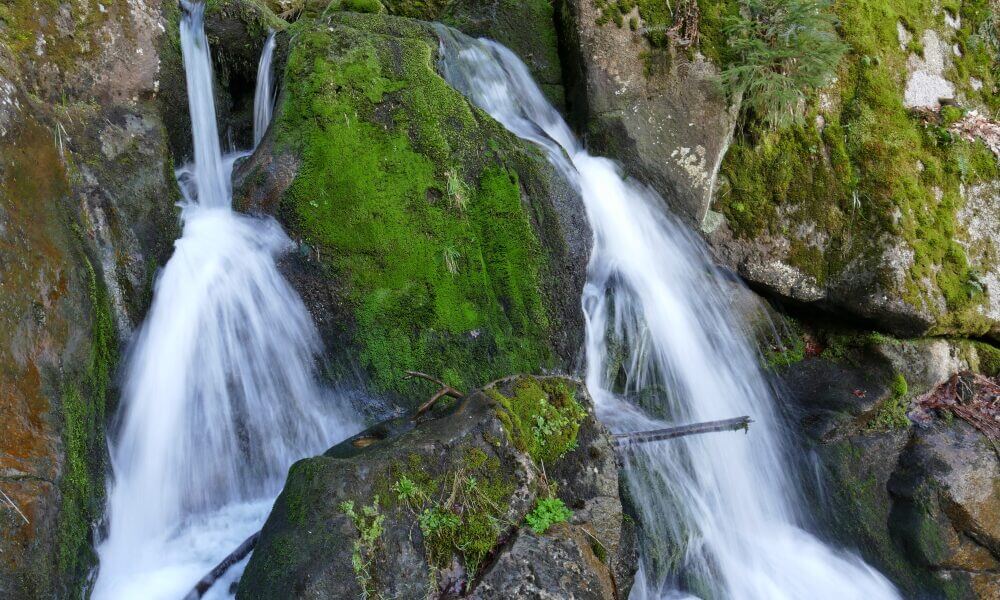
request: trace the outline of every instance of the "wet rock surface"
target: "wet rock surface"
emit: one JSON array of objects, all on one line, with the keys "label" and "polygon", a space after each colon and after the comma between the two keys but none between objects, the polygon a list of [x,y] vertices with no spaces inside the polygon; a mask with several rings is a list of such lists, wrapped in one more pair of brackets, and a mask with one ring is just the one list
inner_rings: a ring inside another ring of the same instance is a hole
[{"label": "wet rock surface", "polygon": [[103,4],[89,1],[63,4],[18,2],[4,4],[0,34],[0,280],[0,323],[7,334],[0,343],[0,486],[16,507],[0,501],[0,597],[23,598],[79,596],[93,562],[92,529],[101,516],[106,465],[105,422],[113,403],[113,376],[120,343],[141,319],[149,300],[154,271],[169,253],[177,226],[171,158],[156,98],[161,85],[158,49],[167,27],[158,0]]},{"label": "wet rock surface", "polygon": [[[855,549],[896,583],[906,597],[994,598],[1000,583],[996,523],[1000,508],[1000,460],[995,448],[984,435],[960,419],[937,415],[921,426],[904,419],[885,419],[886,411],[898,410],[901,417],[912,408],[909,402],[935,388],[954,373],[981,359],[963,345],[938,340],[914,342],[883,342],[841,354],[839,359],[808,358],[782,370],[794,421],[806,434],[806,450],[817,462],[819,486],[817,502],[825,506],[826,524],[832,535],[848,548]],[[911,382],[903,396],[905,403],[898,406],[898,375]]]},{"label": "wet rock surface", "polygon": [[[617,467],[607,431],[595,421],[583,385],[566,379],[515,377],[471,394],[450,408],[444,407],[414,426],[407,417],[381,425],[331,449],[325,455],[296,463],[263,531],[262,536],[240,584],[239,598],[359,597],[364,592],[400,598],[447,597],[550,597],[611,598],[626,597],[635,567],[632,533],[625,525],[617,488]],[[512,415],[520,413],[516,400],[532,389],[548,389],[547,402],[575,411],[551,394],[568,393],[582,408],[575,439],[562,458],[547,463],[543,472],[534,450],[523,450]],[[525,516],[552,490],[574,513],[568,520],[537,533],[524,524]]]}]

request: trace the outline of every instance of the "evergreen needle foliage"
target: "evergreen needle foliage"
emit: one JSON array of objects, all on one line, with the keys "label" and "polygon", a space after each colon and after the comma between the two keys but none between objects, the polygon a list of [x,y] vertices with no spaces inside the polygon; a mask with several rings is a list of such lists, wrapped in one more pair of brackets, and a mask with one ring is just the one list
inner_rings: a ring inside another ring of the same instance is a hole
[{"label": "evergreen needle foliage", "polygon": [[737,59],[723,70],[721,76],[724,87],[734,96],[742,95],[743,118],[754,118],[777,130],[801,120],[807,94],[829,82],[847,48],[834,31],[834,18],[829,9],[830,0],[746,0],[740,13],[726,19],[723,30]]}]

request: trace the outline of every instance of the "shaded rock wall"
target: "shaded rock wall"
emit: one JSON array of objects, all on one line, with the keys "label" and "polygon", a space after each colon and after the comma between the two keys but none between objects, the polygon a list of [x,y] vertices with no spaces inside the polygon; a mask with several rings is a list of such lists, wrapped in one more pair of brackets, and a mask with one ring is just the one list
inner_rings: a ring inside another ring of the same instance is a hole
[{"label": "shaded rock wall", "polygon": [[5,502],[0,503],[0,594],[9,598],[63,597],[77,595],[94,560],[91,544],[92,530],[101,516],[106,460],[104,425],[114,400],[112,385],[120,341],[136,326],[147,306],[155,268],[167,256],[176,226],[174,181],[163,126],[155,101],[159,85],[157,46],[164,30],[158,2],[100,3],[83,0],[60,4],[14,1],[0,6],[0,288],[0,322],[7,335],[0,339],[0,486],[25,516]]}]

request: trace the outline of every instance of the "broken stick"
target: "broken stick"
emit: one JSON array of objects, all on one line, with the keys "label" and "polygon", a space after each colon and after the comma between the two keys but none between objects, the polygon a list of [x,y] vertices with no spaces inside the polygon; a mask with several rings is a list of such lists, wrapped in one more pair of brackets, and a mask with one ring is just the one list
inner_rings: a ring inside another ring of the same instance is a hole
[{"label": "broken stick", "polygon": [[224,559],[204,577],[198,582],[195,586],[184,598],[184,600],[198,600],[234,565],[243,559],[253,550],[260,536],[261,531],[257,531],[245,540],[240,546]]},{"label": "broken stick", "polygon": [[616,446],[620,448],[625,448],[631,445],[672,439],[686,436],[711,432],[734,430],[747,430],[752,420],[748,415],[736,418],[678,426],[654,430],[618,434],[614,435]]}]

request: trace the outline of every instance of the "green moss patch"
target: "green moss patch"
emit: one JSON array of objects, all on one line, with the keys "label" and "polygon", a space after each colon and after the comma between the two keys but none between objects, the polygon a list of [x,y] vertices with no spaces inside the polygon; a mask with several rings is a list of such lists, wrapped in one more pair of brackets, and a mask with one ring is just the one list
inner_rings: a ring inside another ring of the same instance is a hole
[{"label": "green moss patch", "polygon": [[406,462],[393,465],[387,478],[386,505],[402,511],[417,522],[421,532],[432,584],[436,579],[436,571],[450,567],[456,556],[472,578],[499,542],[502,534],[513,526],[506,518],[515,486],[503,476],[498,459],[488,455],[480,448],[470,447],[461,452],[463,461],[442,470],[436,470],[422,457],[412,454]]},{"label": "green moss patch", "polygon": [[63,437],[65,462],[60,487],[62,502],[59,515],[58,530],[59,549],[57,559],[59,571],[67,580],[81,586],[88,570],[97,562],[91,543],[91,531],[103,512],[104,486],[107,464],[105,441],[106,404],[108,399],[112,376],[118,360],[117,339],[108,292],[88,260],[86,262],[91,310],[91,345],[89,365],[77,380],[65,384],[62,395]]},{"label": "green moss patch", "polygon": [[449,384],[469,388],[508,373],[535,371],[550,360],[547,313],[542,298],[540,273],[544,256],[522,202],[519,173],[524,171],[499,126],[478,113],[434,71],[434,39],[417,23],[375,15],[335,14],[330,27],[301,27],[295,34],[285,77],[285,98],[277,119],[278,143],[301,155],[301,169],[281,204],[282,217],[305,243],[318,249],[324,267],[345,286],[356,323],[355,338],[360,349],[359,360],[381,390],[403,391],[402,372],[408,368],[446,375]]},{"label": "green moss patch", "polygon": [[908,427],[910,423],[907,414],[909,408],[908,387],[905,377],[901,374],[897,373],[890,385],[890,396],[879,407],[875,415],[865,428],[869,431],[886,431]]},{"label": "green moss patch", "polygon": [[[722,164],[717,209],[724,213],[737,236],[750,239],[763,235],[788,238],[791,246],[784,259],[823,285],[853,271],[873,274],[874,284],[901,296],[907,304],[932,313],[938,320],[937,333],[983,334],[988,327],[978,309],[986,299],[975,268],[969,263],[956,215],[962,206],[961,187],[1000,178],[997,160],[983,144],[957,139],[946,129],[956,110],[948,109],[940,117],[906,110],[902,103],[908,51],[900,48],[896,23],[902,23],[918,34],[929,28],[945,30],[942,14],[934,15],[931,0],[840,0],[833,6],[839,19],[838,32],[850,49],[842,64],[835,84],[810,96],[804,123],[776,131],[750,121],[736,137]],[[996,90],[989,73],[967,54],[948,75],[953,81],[967,80],[964,68],[986,83],[972,100],[992,107],[996,102]],[[964,20],[958,38],[974,36],[969,45],[988,44],[969,32],[979,31],[986,17],[970,8],[970,20]],[[882,263],[889,249],[906,254],[902,282]]]},{"label": "green moss patch", "polygon": [[526,453],[538,464],[553,463],[570,451],[576,448],[578,430],[587,413],[576,399],[573,391],[564,380],[552,379],[518,378],[513,385],[510,395],[503,394],[494,387],[486,391],[498,406],[498,415],[511,441],[516,448]]}]

